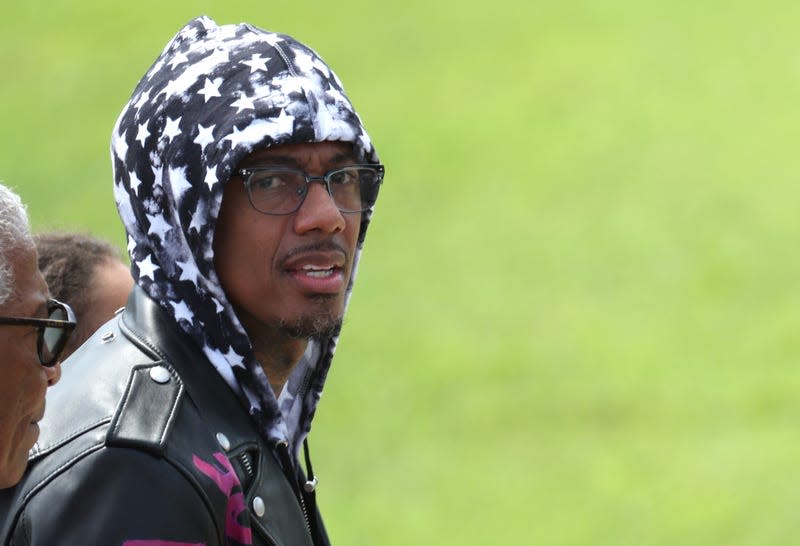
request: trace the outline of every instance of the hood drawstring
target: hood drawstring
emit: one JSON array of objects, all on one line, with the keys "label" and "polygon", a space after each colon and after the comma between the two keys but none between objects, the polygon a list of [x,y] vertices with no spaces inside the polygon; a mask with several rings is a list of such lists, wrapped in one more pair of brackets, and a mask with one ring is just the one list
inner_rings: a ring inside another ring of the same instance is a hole
[{"label": "hood drawstring", "polygon": [[301,509],[305,517],[307,528],[315,545],[323,545],[328,544],[326,536],[321,535],[319,522],[317,514],[316,495],[315,490],[319,480],[314,476],[311,464],[307,438],[304,442],[304,451],[306,468],[308,476],[302,488],[300,485],[300,479],[303,475],[302,470],[294,466],[287,442],[278,442],[277,447],[277,454],[286,476],[294,491]]},{"label": "hood drawstring", "polygon": [[307,478],[303,488],[306,493],[315,494],[315,491],[318,484],[318,479],[314,474],[311,462],[308,442],[307,438],[303,441],[304,449],[304,454]]},{"label": "hood drawstring", "polygon": [[[312,535],[316,541],[320,531],[321,525],[319,525],[316,498],[316,488],[318,484],[318,480],[313,471],[311,462],[309,446],[307,438],[303,441],[306,472],[307,477],[302,489],[301,494],[305,497],[305,501],[308,508],[312,531]],[[320,543],[324,543],[328,541],[320,537]]]}]

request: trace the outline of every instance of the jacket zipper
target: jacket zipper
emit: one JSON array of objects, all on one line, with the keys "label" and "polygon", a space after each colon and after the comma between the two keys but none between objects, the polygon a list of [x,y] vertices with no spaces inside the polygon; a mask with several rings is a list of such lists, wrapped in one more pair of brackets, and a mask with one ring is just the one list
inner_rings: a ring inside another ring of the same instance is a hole
[{"label": "jacket zipper", "polygon": [[300,492],[299,483],[291,459],[288,448],[288,442],[282,441],[277,444],[279,454],[286,474],[289,479],[298,501],[305,520],[305,525],[310,537],[312,538],[312,542],[317,543],[316,538],[312,532],[309,513],[301,491]]},{"label": "jacket zipper", "polygon": [[250,485],[255,476],[255,474],[251,458],[247,451],[244,451],[239,454],[239,459],[246,474],[247,482],[246,486],[249,488]]}]

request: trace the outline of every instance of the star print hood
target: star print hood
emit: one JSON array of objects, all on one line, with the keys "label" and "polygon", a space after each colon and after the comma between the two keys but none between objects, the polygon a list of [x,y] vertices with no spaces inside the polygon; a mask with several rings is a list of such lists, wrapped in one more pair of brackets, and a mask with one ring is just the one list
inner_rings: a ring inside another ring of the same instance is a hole
[{"label": "star print hood", "polygon": [[[117,207],[126,230],[133,278],[175,321],[203,351],[207,358],[249,411],[265,439],[273,444],[286,440],[297,450],[308,432],[336,346],[337,337],[312,342],[277,400],[254,354],[252,344],[221,287],[213,262],[213,239],[224,187],[240,161],[254,150],[286,144],[334,141],[351,142],[359,162],[378,163],[378,157],[358,115],[345,95],[340,80],[314,51],[288,36],[265,31],[247,24],[219,26],[207,16],[190,21],[172,40],[139,83],[113,129],[111,147]],[[363,213],[347,298],[350,292],[372,210]]]}]

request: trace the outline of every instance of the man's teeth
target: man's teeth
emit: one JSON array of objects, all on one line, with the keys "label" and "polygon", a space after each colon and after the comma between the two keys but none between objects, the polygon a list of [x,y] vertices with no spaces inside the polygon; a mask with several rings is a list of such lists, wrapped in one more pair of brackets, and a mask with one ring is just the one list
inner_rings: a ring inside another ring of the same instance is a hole
[{"label": "man's teeth", "polygon": [[310,265],[306,265],[301,268],[306,275],[317,278],[323,278],[331,275],[334,271],[334,267],[321,267]]}]

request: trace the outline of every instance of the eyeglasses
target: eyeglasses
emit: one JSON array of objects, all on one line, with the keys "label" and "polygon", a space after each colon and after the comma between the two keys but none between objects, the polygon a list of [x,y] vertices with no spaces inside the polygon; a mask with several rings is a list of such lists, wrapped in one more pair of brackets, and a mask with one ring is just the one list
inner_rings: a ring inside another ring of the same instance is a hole
[{"label": "eyeglasses", "polygon": [[76,326],[75,315],[69,306],[51,298],[47,303],[48,319],[30,318],[0,317],[0,325],[33,326],[37,328],[37,351],[40,364],[47,367],[51,367],[55,365],[60,354],[65,346],[70,334]]},{"label": "eyeglasses", "polygon": [[384,167],[380,165],[351,165],[327,171],[323,176],[311,176],[300,170],[282,167],[258,167],[242,169],[237,172],[243,179],[250,203],[259,212],[270,215],[288,215],[297,211],[301,206],[309,191],[309,186],[313,181],[323,184],[339,210],[345,213],[363,212],[371,208],[375,203],[384,174]]}]

